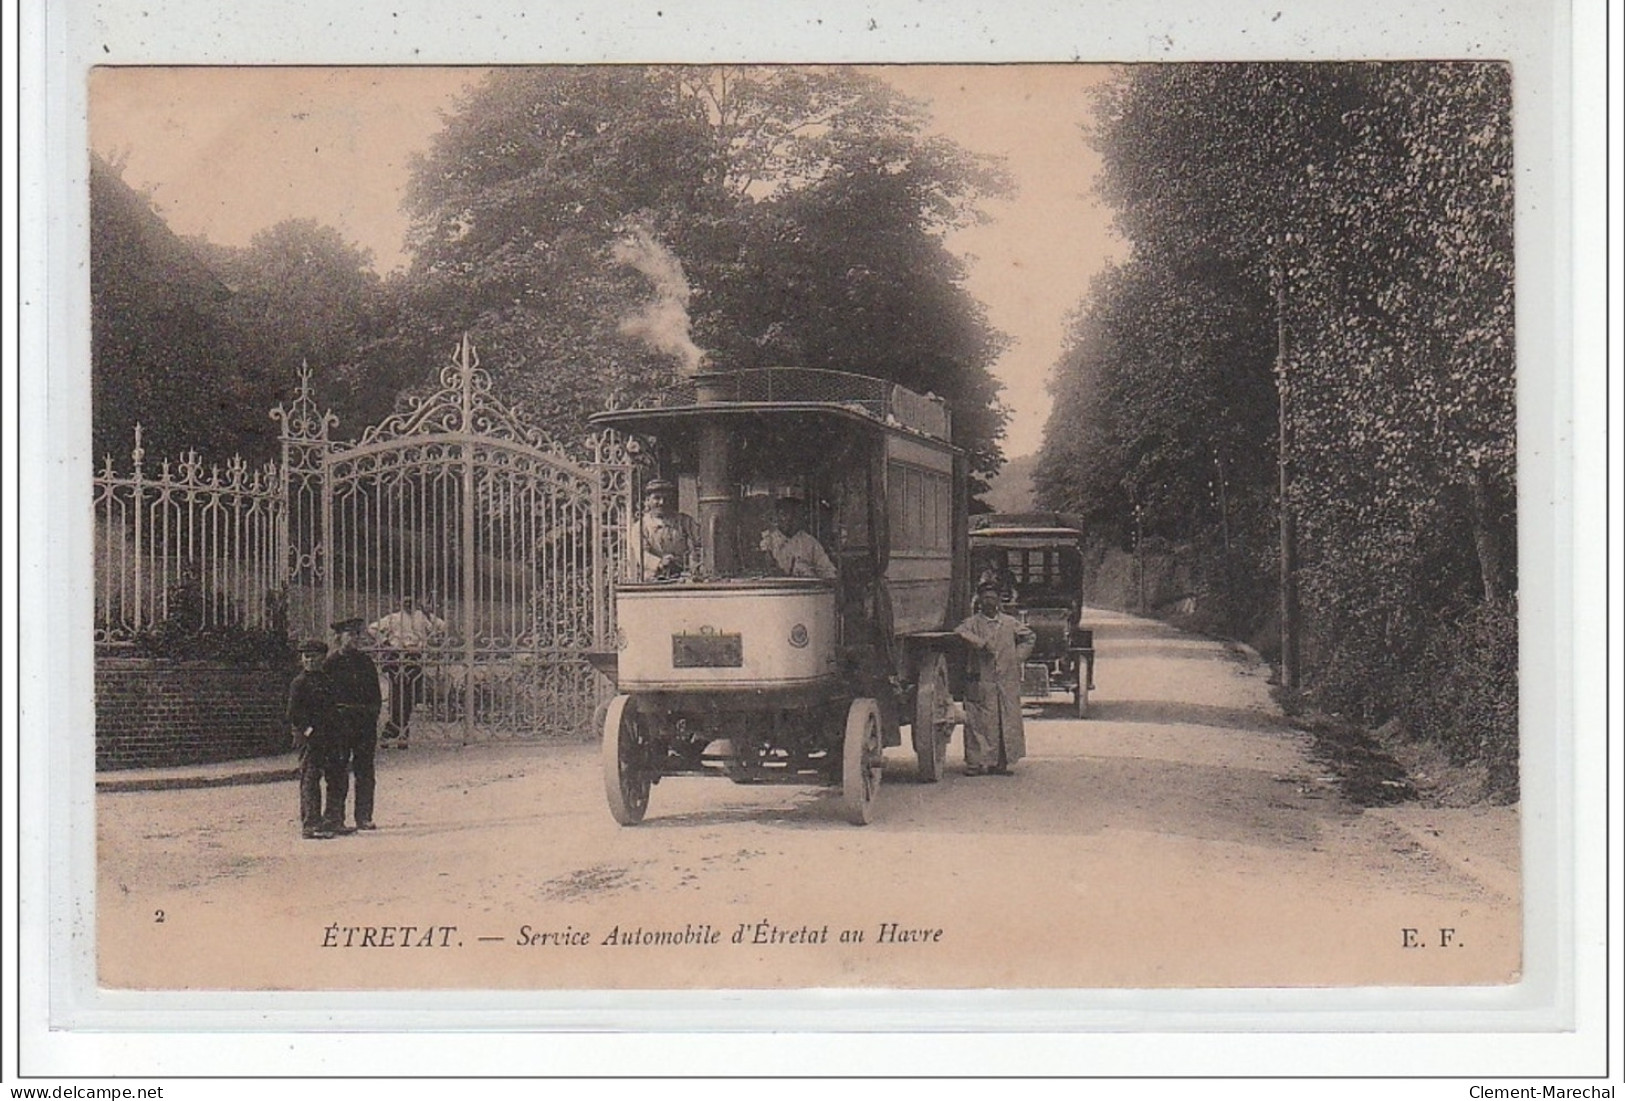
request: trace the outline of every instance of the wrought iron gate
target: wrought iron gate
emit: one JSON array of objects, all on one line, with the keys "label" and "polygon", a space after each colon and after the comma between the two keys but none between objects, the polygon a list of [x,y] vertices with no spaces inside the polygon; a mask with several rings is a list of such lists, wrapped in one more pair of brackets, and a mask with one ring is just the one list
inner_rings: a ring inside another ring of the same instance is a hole
[{"label": "wrought iron gate", "polygon": [[[441,375],[441,389],[364,432],[357,443],[314,448],[320,458],[318,539],[309,554],[292,553],[320,581],[321,623],[359,616],[374,628],[373,652],[397,705],[410,696],[414,737],[440,732],[467,741],[483,737],[569,735],[584,730],[606,687],[585,658],[613,638],[612,581],[620,569],[631,480],[631,469],[613,440],[598,441],[592,458],[577,462],[493,398],[490,381],[466,336]],[[418,605],[404,644],[392,616],[410,598]],[[304,418],[325,437],[328,419]]]}]

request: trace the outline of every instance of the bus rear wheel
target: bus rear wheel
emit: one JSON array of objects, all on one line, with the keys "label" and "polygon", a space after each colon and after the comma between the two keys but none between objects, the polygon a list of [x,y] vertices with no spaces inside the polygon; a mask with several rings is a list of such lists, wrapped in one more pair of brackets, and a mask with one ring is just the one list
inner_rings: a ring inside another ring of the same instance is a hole
[{"label": "bus rear wheel", "polygon": [[952,702],[945,657],[939,653],[931,653],[922,659],[918,680],[912,737],[918,763],[917,778],[922,784],[939,782],[946,768],[947,750],[952,733]]}]

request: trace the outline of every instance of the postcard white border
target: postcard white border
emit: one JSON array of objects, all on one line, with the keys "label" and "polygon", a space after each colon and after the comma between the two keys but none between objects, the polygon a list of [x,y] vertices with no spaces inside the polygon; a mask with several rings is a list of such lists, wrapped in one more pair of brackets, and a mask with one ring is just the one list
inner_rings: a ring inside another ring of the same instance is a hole
[{"label": "postcard white border", "polygon": [[[1576,155],[1593,171],[1596,137],[1573,124],[1575,77],[1597,78],[1601,14],[1543,0],[1251,4],[903,3],[621,3],[607,16],[588,5],[505,2],[465,6],[416,0],[349,4],[83,0],[25,12],[24,65],[38,65],[44,94],[25,103],[23,140],[46,155],[26,169],[24,233],[46,234],[47,258],[24,256],[39,294],[24,312],[22,571],[21,886],[22,1070],[122,1073],[284,1073],[284,1029],[334,1072],[383,1043],[397,1073],[444,1073],[450,1065],[516,1073],[637,1072],[622,1052],[660,1049],[660,1031],[866,1031],[852,1050],[880,1052],[883,1034],[907,1033],[933,1055],[932,1072],[959,1073],[1268,1074],[1569,1074],[1601,1071],[1605,794],[1597,788],[1604,741],[1601,623],[1572,594],[1600,588],[1602,412],[1589,401],[1603,386],[1597,334],[1570,328],[1574,308],[1595,309],[1594,269],[1575,285],[1570,261],[1592,263],[1595,246],[1577,215],[1597,216],[1596,197],[1574,206]],[[961,62],[1353,58],[1508,58],[1514,65],[1518,175],[1521,583],[1525,613],[1523,714],[1526,751],[1524,776],[1526,981],[1516,987],[1431,990],[930,993],[854,992],[635,994],[205,995],[95,992],[93,960],[63,948],[93,915],[94,824],[89,740],[63,734],[92,728],[89,595],[81,577],[54,566],[88,543],[88,514],[49,505],[81,497],[89,468],[89,301],[77,258],[87,255],[82,183],[86,169],[84,75],[93,64],[471,64],[586,61]],[[1001,1029],[1027,1033],[1018,1065],[977,1053],[949,1034]],[[829,1073],[829,1058],[802,1059],[786,1035],[751,1042],[777,1072]],[[741,1062],[684,1044],[686,1069],[736,1073]],[[426,1046],[383,1034],[416,1027],[464,1032]],[[537,1028],[609,1034],[530,1037],[522,1048],[500,1034]],[[1531,523],[1531,505],[1551,500],[1550,524]],[[1174,1060],[1157,1033],[1182,1034]]]}]

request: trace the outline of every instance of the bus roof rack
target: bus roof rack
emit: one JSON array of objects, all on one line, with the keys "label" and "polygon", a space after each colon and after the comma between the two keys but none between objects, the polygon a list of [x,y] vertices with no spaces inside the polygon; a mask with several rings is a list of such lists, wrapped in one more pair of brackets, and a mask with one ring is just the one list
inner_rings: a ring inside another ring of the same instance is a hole
[{"label": "bus roof rack", "polygon": [[999,531],[1034,530],[1083,532],[1084,526],[1081,515],[1056,512],[1022,512],[1018,513],[986,513],[971,517],[971,529],[973,533]]}]

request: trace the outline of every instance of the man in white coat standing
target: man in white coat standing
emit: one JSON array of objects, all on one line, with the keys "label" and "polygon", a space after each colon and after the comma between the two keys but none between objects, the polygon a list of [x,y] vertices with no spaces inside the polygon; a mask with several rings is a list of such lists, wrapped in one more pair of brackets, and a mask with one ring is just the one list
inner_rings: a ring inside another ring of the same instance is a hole
[{"label": "man in white coat standing", "polygon": [[369,626],[368,633],[388,649],[381,657],[384,674],[390,678],[390,716],[383,733],[385,741],[402,749],[408,746],[409,727],[414,706],[422,692],[424,679],[423,660],[425,651],[440,640],[446,629],[446,621],[420,607],[413,596],[404,596],[398,611],[387,614]]},{"label": "man in white coat standing", "polygon": [[964,740],[967,776],[1012,775],[1011,766],[1025,754],[1024,732],[1020,701],[1022,666],[1036,643],[1036,634],[1024,624],[1001,610],[999,584],[986,580],[978,586],[975,611],[955,628],[955,632],[966,644],[971,654],[966,669],[965,702],[966,722]]}]

